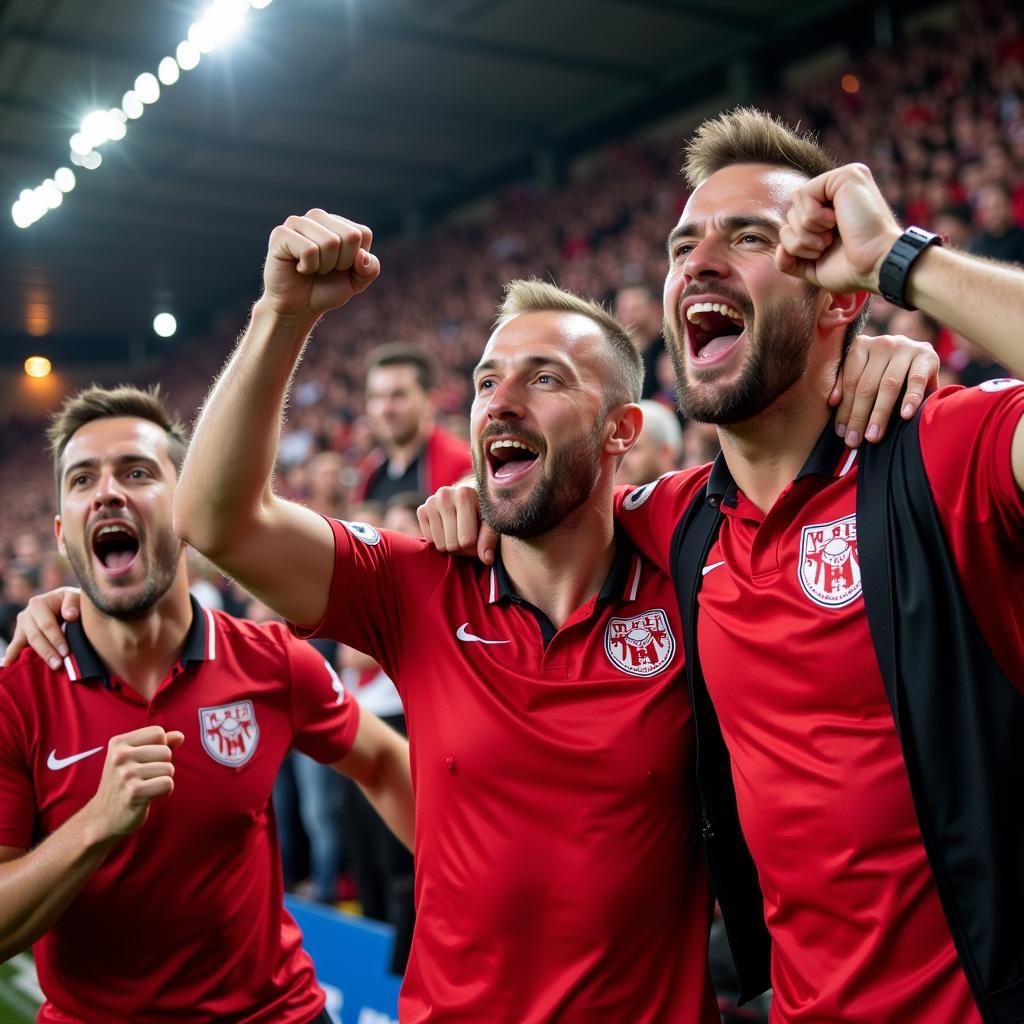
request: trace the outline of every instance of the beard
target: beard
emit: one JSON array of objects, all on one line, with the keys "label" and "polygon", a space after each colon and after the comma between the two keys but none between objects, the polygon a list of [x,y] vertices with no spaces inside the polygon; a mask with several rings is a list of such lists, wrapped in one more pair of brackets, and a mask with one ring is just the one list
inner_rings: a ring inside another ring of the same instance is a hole
[{"label": "beard", "polygon": [[111,582],[112,592],[102,589],[96,577],[90,551],[85,548],[66,543],[67,556],[81,589],[96,608],[111,618],[126,620],[136,620],[144,617],[167,592],[175,579],[183,544],[171,531],[167,530],[158,534],[156,543],[151,554],[144,553],[140,542],[139,558],[148,558],[150,565],[142,583],[134,586],[126,582],[122,584]]},{"label": "beard", "polygon": [[488,464],[483,451],[488,435],[483,436],[473,450],[473,460],[478,492],[481,518],[497,533],[522,539],[535,538],[558,526],[594,492],[600,472],[600,455],[603,444],[604,416],[603,411],[589,432],[565,446],[548,453],[542,439],[509,429],[507,425],[491,433],[523,440],[538,449],[543,454],[550,454],[550,464],[543,468],[530,493],[516,505],[512,504],[514,489],[497,486],[492,494],[487,470]]},{"label": "beard", "polygon": [[[752,303],[722,287],[711,289],[743,312],[748,333],[746,358],[739,375],[731,384],[716,387],[713,373],[704,379],[690,380],[684,350],[689,344],[685,329],[680,330],[667,315],[663,325],[670,355],[676,375],[679,408],[687,418],[716,425],[730,425],[750,420],[761,414],[802,377],[809,363],[815,317],[815,301],[819,289],[807,284],[802,294],[793,300],[770,307],[761,315],[760,322],[755,323]],[[700,287],[701,295],[708,291],[708,287]]]}]

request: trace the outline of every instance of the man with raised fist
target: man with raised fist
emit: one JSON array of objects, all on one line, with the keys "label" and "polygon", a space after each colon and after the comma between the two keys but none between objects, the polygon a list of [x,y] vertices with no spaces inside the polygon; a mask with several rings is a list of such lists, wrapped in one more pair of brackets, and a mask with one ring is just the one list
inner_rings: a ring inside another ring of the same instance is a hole
[{"label": "man with raised fist", "polygon": [[[203,609],[189,595],[184,548],[171,529],[172,495],[187,443],[182,428],[166,413],[158,394],[124,386],[111,390],[93,387],[65,401],[49,432],[58,494],[57,541],[81,584],[80,612],[65,608],[66,634],[48,622],[48,659],[27,651],[0,672],[0,962],[35,943],[36,964],[46,1000],[38,1019],[49,1024],[153,1024],[173,1018],[208,1024],[226,1020],[257,1024],[325,1024],[324,999],[297,927],[285,909],[270,793],[279,765],[292,746],[360,781],[403,840],[411,844],[413,819],[407,744],[347,697],[334,671],[311,646],[292,637],[282,624],[259,626]],[[33,608],[51,608],[54,596],[34,599],[19,621],[26,631],[34,631]]]}]

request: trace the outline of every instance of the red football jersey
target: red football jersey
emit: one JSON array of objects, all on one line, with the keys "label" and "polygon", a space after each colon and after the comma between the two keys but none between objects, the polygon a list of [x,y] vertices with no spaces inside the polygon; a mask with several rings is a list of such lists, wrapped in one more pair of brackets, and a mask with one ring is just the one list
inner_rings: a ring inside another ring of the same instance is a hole
[{"label": "red football jersey", "polygon": [[[872,645],[862,595],[856,531],[856,453],[846,449],[828,426],[798,477],[765,515],[738,491],[721,464],[712,474],[708,489],[721,494],[724,517],[718,540],[708,555],[700,597],[698,640],[702,668],[730,751],[741,824],[759,873],[773,945],[774,1022],[907,1023],[966,1024],[980,1019],[955,953],[922,843],[899,742]],[[985,636],[1011,679],[1024,681],[1024,500],[1012,477],[1009,444],[1024,410],[1024,387],[1017,383],[943,389],[928,399],[921,414],[920,435],[924,464],[967,597]],[[670,539],[683,511],[710,473],[705,467],[665,477],[651,489],[620,493],[621,521],[645,553],[667,568]]]},{"label": "red football jersey", "polygon": [[316,632],[362,649],[377,659],[402,693],[409,732],[416,799],[416,927],[399,1006],[402,1023],[607,1024],[613,1020],[650,1024],[711,1024],[718,1019],[706,969],[710,898],[695,820],[692,719],[680,669],[683,654],[671,581],[639,558],[624,538],[604,588],[556,631],[543,613],[516,597],[503,570],[440,554],[424,543],[359,524],[333,523],[337,560],[328,613]]},{"label": "red football jersey", "polygon": [[325,1004],[297,926],[284,908],[278,846],[270,796],[276,772],[290,747],[329,764],[348,753],[358,727],[358,709],[322,656],[279,624],[260,626],[202,609],[193,601],[193,622],[180,659],[148,704],[125,681],[110,677],[77,622],[66,628],[71,655],[57,672],[30,651],[0,675],[0,844],[28,848],[54,831],[93,796],[100,782],[108,738],[154,724],[185,733],[184,744],[174,752],[175,792],[152,803],[146,824],[115,847],[55,925],[35,946],[36,965],[47,1000],[38,1019],[46,1024],[154,1024],[172,1019],[243,1024],[307,1024]]}]

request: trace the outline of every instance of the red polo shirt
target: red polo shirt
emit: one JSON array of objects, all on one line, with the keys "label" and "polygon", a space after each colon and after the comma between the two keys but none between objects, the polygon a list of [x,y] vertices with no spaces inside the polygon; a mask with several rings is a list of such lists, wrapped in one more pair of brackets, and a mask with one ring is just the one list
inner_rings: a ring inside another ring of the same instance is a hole
[{"label": "red polo shirt", "polygon": [[358,725],[358,705],[349,699],[322,656],[279,624],[260,626],[202,609],[193,601],[193,621],[179,660],[148,704],[123,680],[111,678],[77,623],[67,625],[70,656],[56,673],[30,651],[0,675],[0,844],[28,848],[56,830],[97,792],[109,737],[154,724],[185,733],[184,744],[174,753],[175,787],[172,795],[152,802],[146,824],[116,845],[55,926],[34,946],[40,981],[47,998],[38,1020],[52,1024],[156,1024],[171,1019],[242,1024],[307,1024],[325,1005],[297,927],[285,909],[270,791],[281,760],[293,746],[322,762],[335,762],[349,751]]},{"label": "red polo shirt", "polygon": [[[718,493],[725,520],[704,568],[698,632],[701,663],[730,753],[742,827],[758,869],[773,946],[774,1021],[857,1024],[965,1024],[980,1020],[953,947],[920,836],[899,743],[873,649],[862,597],[856,530],[856,453],[845,448],[828,425],[802,471],[765,515],[737,489],[721,460],[710,474],[709,493]],[[922,412],[920,435],[925,467],[968,600],[992,649],[1010,678],[1024,683],[1024,503],[1011,474],[1010,448],[1014,429],[1024,413],[1024,387],[1018,382],[972,389],[946,388],[929,398]],[[669,542],[683,510],[709,475],[706,468],[663,478],[653,489],[625,495],[622,522],[645,551],[667,566]]]},{"label": "red polo shirt", "polygon": [[638,557],[624,538],[603,589],[556,631],[544,614],[516,596],[500,563],[493,569],[438,553],[424,543],[361,525],[333,522],[337,560],[328,613],[316,632],[362,649],[376,658],[401,691],[406,711],[416,795],[416,927],[399,1007],[402,1023],[575,1024],[690,1024],[718,1022],[705,966],[711,902],[694,821],[692,720],[681,672],[682,648],[673,585]]}]

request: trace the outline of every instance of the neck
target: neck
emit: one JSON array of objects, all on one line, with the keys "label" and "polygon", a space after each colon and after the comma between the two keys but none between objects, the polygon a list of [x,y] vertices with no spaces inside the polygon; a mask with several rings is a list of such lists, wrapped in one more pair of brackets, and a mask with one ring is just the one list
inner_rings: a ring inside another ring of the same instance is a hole
[{"label": "neck", "polygon": [[146,700],[151,700],[158,687],[179,657],[192,620],[187,576],[183,560],[172,586],[144,617],[137,620],[117,619],[101,611],[83,594],[81,604],[82,626],[88,639],[110,674],[126,681]]},{"label": "neck", "polygon": [[526,539],[504,536],[501,540],[502,562],[517,594],[544,612],[556,628],[560,628],[574,611],[598,593],[609,571],[615,555],[612,481],[602,479],[591,498],[563,520],[558,526],[538,537]]},{"label": "neck", "polygon": [[783,395],[759,416],[745,422],[719,427],[719,436],[725,461],[738,488],[763,512],[767,512],[782,492],[798,475],[833,412],[826,402],[835,382],[836,364],[831,362],[816,371],[808,371]]},{"label": "neck", "polygon": [[418,431],[410,438],[400,442],[396,440],[391,441],[387,448],[387,456],[389,464],[396,469],[404,471],[423,449],[434,425],[432,420],[421,425]]}]

